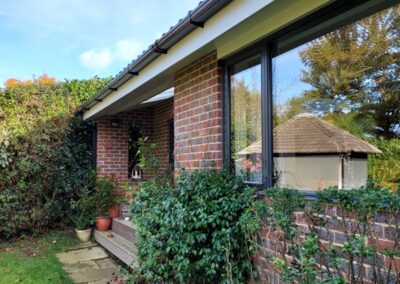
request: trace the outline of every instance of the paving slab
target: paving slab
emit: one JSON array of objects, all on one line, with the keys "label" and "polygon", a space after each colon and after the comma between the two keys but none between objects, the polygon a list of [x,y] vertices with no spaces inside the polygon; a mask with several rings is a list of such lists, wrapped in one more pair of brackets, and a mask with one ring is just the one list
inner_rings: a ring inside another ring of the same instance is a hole
[{"label": "paving slab", "polygon": [[58,259],[63,263],[70,264],[84,261],[91,260],[100,259],[109,257],[107,253],[106,253],[104,249],[98,246],[93,247],[85,248],[84,248],[61,253],[57,254]]},{"label": "paving slab", "polygon": [[111,279],[113,280],[109,280],[101,279],[103,280],[99,280],[87,282],[87,284],[115,284],[113,283],[118,284],[122,283],[117,280]]},{"label": "paving slab", "polygon": [[67,272],[74,283],[89,284],[98,284],[117,283],[114,280],[118,274],[118,266],[101,247],[94,243],[88,242],[71,248],[67,251],[56,255],[59,260],[63,265],[64,270]]},{"label": "paving slab", "polygon": [[112,268],[104,268],[102,269],[89,269],[79,272],[70,274],[71,279],[76,283],[83,283],[96,281],[101,280],[106,280],[110,281],[114,276],[115,278],[117,271],[118,273],[118,269]]},{"label": "paving slab", "polygon": [[118,267],[115,263],[111,258],[107,258],[103,259],[95,260],[96,265],[100,268],[105,268],[116,267],[116,268]]},{"label": "paving slab", "polygon": [[85,261],[69,264],[71,263],[65,263],[63,266],[64,270],[68,273],[75,273],[84,271],[90,269],[100,269],[99,265],[93,260],[88,260],[90,261]]}]

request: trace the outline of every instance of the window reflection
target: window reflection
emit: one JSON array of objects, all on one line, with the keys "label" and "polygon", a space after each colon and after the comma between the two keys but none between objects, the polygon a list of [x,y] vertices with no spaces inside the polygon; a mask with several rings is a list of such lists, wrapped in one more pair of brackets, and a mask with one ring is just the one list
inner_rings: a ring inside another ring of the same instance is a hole
[{"label": "window reflection", "polygon": [[291,188],[317,190],[334,186],[340,188],[355,188],[366,185],[368,180],[379,180],[381,186],[394,189],[399,185],[400,165],[400,150],[400,113],[399,109],[400,79],[400,36],[399,5],[339,29],[283,54],[276,56],[273,60],[273,71],[274,167],[274,176],[276,185]]},{"label": "window reflection", "polygon": [[261,69],[258,56],[232,66],[231,72],[231,142],[233,166],[237,175],[245,174],[247,182],[261,183],[262,179],[261,138]]}]

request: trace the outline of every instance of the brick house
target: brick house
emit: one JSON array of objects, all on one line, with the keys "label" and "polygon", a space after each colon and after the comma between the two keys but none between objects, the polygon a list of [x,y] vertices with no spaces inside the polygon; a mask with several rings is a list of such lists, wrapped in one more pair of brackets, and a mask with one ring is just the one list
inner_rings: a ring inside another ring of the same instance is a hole
[{"label": "brick house", "polygon": [[[197,169],[214,163],[219,168],[226,166],[237,172],[243,171],[248,174],[248,184],[270,188],[275,182],[273,166],[275,154],[272,145],[274,127],[288,116],[295,100],[312,88],[302,78],[303,71],[310,67],[308,53],[312,47],[328,39],[327,35],[334,35],[337,30],[390,8],[398,1],[345,1],[311,0],[292,1],[280,0],[204,0],[123,70],[102,90],[81,108],[83,119],[97,121],[97,167],[100,174],[117,176],[121,184],[137,181],[148,177],[148,173],[137,168],[131,152],[135,150],[135,137],[148,137],[150,141],[157,144],[157,154],[163,171],[173,170],[177,176],[180,168]],[[118,237],[110,242],[105,235],[97,234],[96,240],[126,262],[132,260],[131,252],[118,248],[117,238],[134,240],[129,222],[114,220],[112,229]],[[321,115],[336,102],[326,100],[308,103],[308,108],[299,110],[294,115],[313,111]],[[252,157],[254,153],[248,153],[247,163],[242,165],[235,163],[239,152],[255,142],[259,142],[257,163]],[[321,173],[316,172],[312,179],[319,180]],[[383,233],[382,238],[391,242],[390,238]],[[314,194],[311,190],[305,192],[307,196]],[[289,161],[296,163],[295,154]],[[289,170],[296,171],[296,167],[292,165]]]}]

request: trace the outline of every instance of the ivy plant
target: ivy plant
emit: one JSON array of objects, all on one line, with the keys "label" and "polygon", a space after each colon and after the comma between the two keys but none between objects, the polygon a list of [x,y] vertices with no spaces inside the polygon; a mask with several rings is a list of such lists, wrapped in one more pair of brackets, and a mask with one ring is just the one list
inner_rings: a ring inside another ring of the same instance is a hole
[{"label": "ivy plant", "polygon": [[254,276],[250,258],[256,251],[258,246],[254,236],[261,228],[261,222],[260,217],[266,206],[257,197],[253,189],[241,186],[241,181],[224,171],[219,171],[215,169],[201,169],[191,172],[182,171],[176,185],[171,184],[167,178],[163,181],[154,179],[141,183],[139,191],[132,206],[138,237],[139,268],[136,273],[150,282],[183,283],[243,283],[246,278]]}]

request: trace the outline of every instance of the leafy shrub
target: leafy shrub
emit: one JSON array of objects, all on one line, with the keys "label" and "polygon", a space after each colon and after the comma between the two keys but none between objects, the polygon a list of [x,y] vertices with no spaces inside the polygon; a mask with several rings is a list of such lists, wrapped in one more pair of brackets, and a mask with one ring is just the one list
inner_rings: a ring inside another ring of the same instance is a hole
[{"label": "leafy shrub", "polygon": [[58,82],[48,76],[42,76],[37,79],[27,81],[9,80],[4,89],[0,89],[0,238],[5,238],[24,233],[30,233],[61,225],[71,221],[71,200],[75,200],[81,189],[90,183],[89,175],[91,170],[91,133],[93,125],[74,116],[77,107],[92,95],[108,81],[97,77],[89,80]]},{"label": "leafy shrub", "polygon": [[93,226],[95,222],[96,212],[96,208],[97,206],[94,199],[92,194],[87,188],[83,188],[79,194],[77,201],[73,203],[73,220],[76,229],[81,230],[89,228]]},{"label": "leafy shrub", "polygon": [[6,140],[2,141],[0,141],[0,168],[4,168],[11,162],[11,158],[10,158],[8,153],[7,151],[8,145],[9,147],[9,142]]},{"label": "leafy shrub", "polygon": [[246,277],[252,276],[252,267],[250,259],[257,249],[257,244],[252,236],[260,230],[260,216],[265,205],[255,195],[254,190],[249,188],[242,188],[239,181],[224,171],[220,172],[214,169],[201,169],[190,173],[183,171],[177,182],[177,188],[174,188],[168,179],[154,179],[141,183],[140,190],[132,204],[132,210],[139,240],[138,245],[139,267],[136,273],[148,281],[153,283],[157,281],[187,283],[243,283]]},{"label": "leafy shrub", "polygon": [[117,180],[113,177],[104,176],[96,178],[96,185],[93,194],[94,203],[96,204],[95,212],[96,216],[108,216],[108,212],[110,208],[114,205],[119,203],[120,197],[119,199],[118,185]]}]

